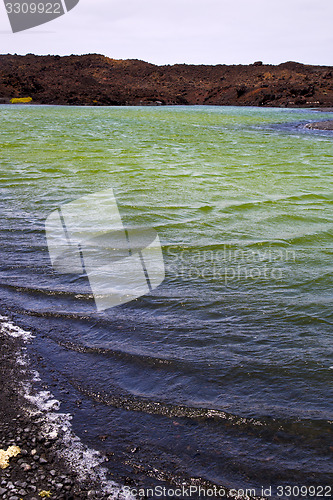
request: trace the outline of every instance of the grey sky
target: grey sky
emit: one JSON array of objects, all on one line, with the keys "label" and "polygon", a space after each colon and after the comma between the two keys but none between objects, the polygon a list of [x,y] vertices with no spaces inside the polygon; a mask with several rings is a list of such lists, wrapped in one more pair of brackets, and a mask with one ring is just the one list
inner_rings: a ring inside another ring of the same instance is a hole
[{"label": "grey sky", "polygon": [[0,5],[0,53],[70,54],[99,53],[118,59],[136,58],[159,64],[187,63],[206,64],[244,64],[262,60],[267,63],[278,63],[290,60],[311,64],[333,65],[333,0],[140,0],[80,0],[79,4],[69,13],[49,23],[22,33],[12,34],[4,5]]}]

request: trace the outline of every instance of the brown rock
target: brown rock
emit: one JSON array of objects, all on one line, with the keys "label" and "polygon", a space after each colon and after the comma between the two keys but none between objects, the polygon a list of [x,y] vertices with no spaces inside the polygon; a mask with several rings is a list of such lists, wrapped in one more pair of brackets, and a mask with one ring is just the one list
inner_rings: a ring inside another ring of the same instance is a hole
[{"label": "brown rock", "polygon": [[29,54],[25,56],[13,55],[0,55],[0,103],[8,103],[10,98],[31,96],[34,103],[49,104],[94,105],[159,105],[182,104],[237,105],[317,107],[324,107],[328,108],[333,106],[333,68],[328,66],[311,66],[293,62],[284,63],[277,66],[263,64],[260,60],[251,65],[188,65],[182,64],[159,66],[137,60],[116,60],[101,55],[91,54],[80,56],[37,56]]}]

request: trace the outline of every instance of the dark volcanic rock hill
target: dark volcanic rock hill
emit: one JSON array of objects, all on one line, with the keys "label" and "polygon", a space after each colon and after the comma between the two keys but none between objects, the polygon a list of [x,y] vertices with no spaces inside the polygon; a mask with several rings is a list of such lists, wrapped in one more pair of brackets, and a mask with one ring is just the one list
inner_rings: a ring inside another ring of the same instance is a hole
[{"label": "dark volcanic rock hill", "polygon": [[192,104],[232,105],[333,107],[333,67],[311,66],[293,62],[284,63],[277,66],[263,64],[259,62],[249,65],[218,65],[214,66],[177,64],[172,66],[158,66],[137,60],[116,60],[95,54],[79,56],[37,56],[30,54],[25,56],[11,55],[0,55],[0,102],[6,102],[13,97],[32,97],[35,103],[85,105],[128,105],[151,104]]}]

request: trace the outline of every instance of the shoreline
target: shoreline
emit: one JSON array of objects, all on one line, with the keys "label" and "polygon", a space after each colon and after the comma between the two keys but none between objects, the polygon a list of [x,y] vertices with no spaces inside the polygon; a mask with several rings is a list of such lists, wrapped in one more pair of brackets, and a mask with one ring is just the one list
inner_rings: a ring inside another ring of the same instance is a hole
[{"label": "shoreline", "polygon": [[276,107],[290,108],[294,107],[307,108],[320,107],[327,108],[333,106],[332,76],[333,72],[332,66],[307,65],[291,61],[276,65],[265,64],[260,61],[247,65],[202,65],[180,64],[159,66],[140,60],[118,60],[98,54],[89,54],[78,56],[47,56],[2,54],[0,58],[0,102],[12,98],[18,99],[31,98],[34,102],[44,104],[90,105],[95,106],[112,105],[143,105],[152,106],[175,105],[222,105]]},{"label": "shoreline", "polygon": [[59,500],[108,499],[131,499],[122,490],[122,486],[106,479],[106,471],[102,465],[105,459],[101,454],[88,448],[76,437],[71,428],[70,416],[54,411],[59,409],[60,403],[52,398],[52,394],[45,390],[39,392],[35,390],[34,383],[40,381],[38,373],[29,367],[25,344],[32,338],[31,334],[14,325],[6,316],[0,316],[1,323],[0,336],[1,340],[0,353],[1,357],[0,374],[0,381],[2,388],[0,399],[0,449],[6,450],[11,446],[18,446],[21,453],[9,460],[9,466],[0,470],[0,497],[4,500],[21,500],[37,500],[43,496]]},{"label": "shoreline", "polygon": [[94,108],[125,108],[142,107],[146,108],[153,107],[209,107],[233,107],[267,109],[305,110],[326,113],[333,113],[333,107],[319,107],[295,105],[291,106],[275,105],[239,104],[199,104],[181,103],[163,104],[163,105],[151,103],[131,104],[99,104],[97,105],[91,104],[55,103],[43,103],[38,101],[27,103],[16,103],[14,104],[10,102],[10,98],[6,99],[0,99],[0,106],[9,106],[14,108],[31,107],[59,107],[78,108],[82,107],[87,108],[87,107]]},{"label": "shoreline", "polygon": [[[26,346],[33,335],[17,326],[6,316],[0,315],[0,354],[1,358],[0,369],[0,381],[2,388],[0,399],[0,449],[5,451],[11,446],[19,446],[20,453],[9,460],[9,466],[0,470],[0,500],[38,500],[42,498],[50,498],[56,500],[130,500],[156,498],[147,495],[137,497],[130,494],[126,487],[139,491],[141,487],[134,477],[128,477],[122,485],[107,478],[108,470],[102,466],[108,459],[99,452],[84,445],[71,428],[71,416],[58,412],[60,404],[48,390],[39,377],[39,373],[31,368]],[[266,497],[241,496],[225,487],[218,485],[225,493],[224,498],[238,500],[267,500]],[[211,488],[218,486],[197,477],[193,483],[182,482],[187,488],[200,483],[202,487]],[[180,487],[179,481],[173,485],[173,481],[167,484],[163,482],[165,487]],[[43,390],[38,390],[35,386],[40,383]],[[186,498],[181,495],[180,500]]]}]

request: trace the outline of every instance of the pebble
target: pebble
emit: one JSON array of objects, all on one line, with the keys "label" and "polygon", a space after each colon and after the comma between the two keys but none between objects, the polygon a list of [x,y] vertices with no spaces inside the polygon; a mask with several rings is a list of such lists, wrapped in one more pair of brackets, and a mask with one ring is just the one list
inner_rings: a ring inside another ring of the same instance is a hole
[{"label": "pebble", "polygon": [[25,471],[31,470],[31,466],[30,465],[26,463],[22,463],[21,466],[21,468]]}]

